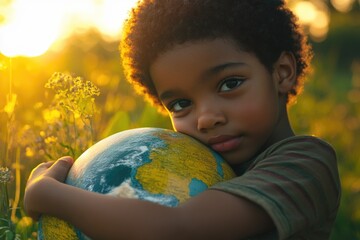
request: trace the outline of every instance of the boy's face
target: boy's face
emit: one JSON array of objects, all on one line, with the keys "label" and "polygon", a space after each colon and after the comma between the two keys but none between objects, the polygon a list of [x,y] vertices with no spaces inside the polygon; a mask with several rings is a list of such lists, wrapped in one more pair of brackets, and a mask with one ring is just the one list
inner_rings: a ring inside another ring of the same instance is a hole
[{"label": "boy's face", "polygon": [[161,101],[168,111],[175,130],[189,135],[199,140],[221,154],[224,159],[231,164],[238,164],[248,160],[276,139],[278,134],[283,135],[279,122],[281,121],[280,102],[277,79],[262,65],[254,54],[241,50],[233,41],[224,39],[189,42],[176,46],[158,57],[151,66],[150,73]]}]

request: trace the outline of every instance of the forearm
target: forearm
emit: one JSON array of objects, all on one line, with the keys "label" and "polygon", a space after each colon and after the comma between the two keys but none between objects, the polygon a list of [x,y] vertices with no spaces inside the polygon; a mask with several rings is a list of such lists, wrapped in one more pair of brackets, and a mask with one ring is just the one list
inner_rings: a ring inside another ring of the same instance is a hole
[{"label": "forearm", "polygon": [[94,239],[192,239],[240,239],[266,232],[274,228],[272,221],[266,212],[260,207],[243,198],[219,191],[206,191],[196,197],[189,199],[186,203],[179,207],[172,208],[141,200],[120,198],[91,192],[62,183],[71,164],[71,159],[66,158],[56,162],[52,165],[48,163],[42,164],[35,168],[30,176],[25,190],[24,203],[26,212],[35,219],[41,214],[51,215],[64,220],[74,225],[90,237]]},{"label": "forearm", "polygon": [[175,214],[176,210],[153,203],[133,199],[117,198],[110,196],[98,194],[82,190],[74,191],[70,186],[65,186],[65,191],[69,192],[60,199],[66,207],[64,212],[59,212],[59,217],[67,221],[72,223],[86,234],[94,239],[175,239],[178,224],[170,222],[176,220]]},{"label": "forearm", "polygon": [[147,239],[166,240],[170,239],[174,240],[179,239],[238,239],[252,236],[269,231],[274,227],[270,218],[263,210],[256,205],[246,200],[224,193],[217,191],[207,191],[197,197],[190,200],[183,206],[174,208],[165,207],[154,203],[133,199],[117,198],[86,191],[62,184],[63,189],[57,194],[61,195],[58,200],[63,208],[56,204],[56,216],[65,220],[73,224],[93,239],[138,239],[142,240]]},{"label": "forearm", "polygon": [[25,210],[30,217],[38,219],[41,214],[51,215],[64,220],[75,226],[93,239],[158,239],[186,239],[177,233],[182,227],[179,225],[178,208],[171,208],[159,205],[154,203],[132,199],[117,198],[88,191],[62,183],[65,179],[68,172],[73,162],[72,158],[68,157],[64,157],[55,162],[51,162],[43,163],[34,168],[29,177],[25,191],[24,200],[24,204]]},{"label": "forearm", "polygon": [[94,239],[175,239],[180,236],[178,231],[182,228],[174,221],[177,221],[176,213],[176,209],[162,206],[153,203],[131,199],[122,199],[90,192],[57,182],[49,180],[43,183],[42,190],[38,193],[37,202],[37,211],[60,218],[74,225],[87,235]]}]

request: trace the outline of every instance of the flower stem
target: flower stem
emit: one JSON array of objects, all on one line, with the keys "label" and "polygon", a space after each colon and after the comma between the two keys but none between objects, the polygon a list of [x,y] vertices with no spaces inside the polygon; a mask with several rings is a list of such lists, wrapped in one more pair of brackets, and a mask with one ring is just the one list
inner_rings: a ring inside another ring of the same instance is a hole
[{"label": "flower stem", "polygon": [[18,207],[20,199],[20,194],[21,188],[20,190],[21,180],[21,176],[20,171],[21,167],[20,162],[20,148],[17,148],[15,162],[16,160],[15,167],[15,176],[16,182],[15,197],[14,201],[12,205],[11,214],[11,220],[15,223],[17,219],[16,214]]},{"label": "flower stem", "polygon": [[8,194],[7,183],[5,182],[0,182],[0,187],[1,191],[0,198],[0,218],[2,219],[9,220],[9,207]]},{"label": "flower stem", "polygon": [[9,95],[12,96],[12,59],[13,58],[9,57]]}]

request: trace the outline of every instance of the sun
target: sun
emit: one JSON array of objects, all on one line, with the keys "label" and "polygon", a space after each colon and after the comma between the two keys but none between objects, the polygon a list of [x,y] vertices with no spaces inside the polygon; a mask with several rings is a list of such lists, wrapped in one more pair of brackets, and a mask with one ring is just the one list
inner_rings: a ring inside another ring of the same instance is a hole
[{"label": "sun", "polygon": [[136,4],[136,0],[100,0],[96,1],[90,0],[78,0],[74,1],[70,0],[53,1],[45,0],[14,0],[9,2],[6,6],[0,6],[0,53],[8,57],[23,56],[32,57],[41,55],[47,51],[55,42],[65,38],[79,29],[86,29],[92,27],[96,27],[106,37],[115,40],[119,37],[122,24],[132,6]]}]

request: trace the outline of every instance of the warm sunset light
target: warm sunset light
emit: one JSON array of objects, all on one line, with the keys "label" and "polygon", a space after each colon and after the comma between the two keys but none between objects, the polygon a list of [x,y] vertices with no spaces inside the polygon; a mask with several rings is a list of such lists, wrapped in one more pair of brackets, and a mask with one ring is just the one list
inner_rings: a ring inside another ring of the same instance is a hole
[{"label": "warm sunset light", "polygon": [[27,56],[31,57],[40,55],[44,53],[51,47],[54,42],[63,40],[73,32],[95,27],[102,33],[104,37],[111,40],[119,37],[121,26],[130,8],[134,5],[136,0],[128,0],[124,1],[114,0],[78,0],[74,1],[68,0],[57,1],[41,0],[14,0],[9,2],[4,6],[0,6],[0,52],[8,57],[21,56]]},{"label": "warm sunset light", "polygon": [[335,9],[336,8],[338,11],[343,12],[347,12],[351,9],[353,4],[354,4],[355,0],[331,0],[331,2]]},{"label": "warm sunset light", "polygon": [[290,2],[290,7],[299,18],[301,24],[302,24],[307,28],[310,35],[313,39],[317,41],[321,41],[325,39],[328,32],[329,25],[330,19],[329,12],[327,6],[323,2],[317,1],[309,1],[303,0],[305,1],[294,1]]},{"label": "warm sunset light", "polygon": [[[115,236],[120,239],[159,237],[174,234],[158,227],[165,221],[176,223],[162,212],[171,206],[188,221],[189,228],[181,221],[181,228],[191,229],[196,225],[192,211],[181,212],[187,203],[200,220],[206,220],[207,198],[226,199],[226,206],[213,207],[211,214],[222,226],[212,229],[198,229],[192,234],[225,239],[239,237],[247,227],[254,233],[253,239],[272,239],[275,232],[288,239],[360,240],[360,0],[0,0],[0,240],[106,239]],[[264,217],[259,224],[241,224],[242,220],[235,221],[238,227],[231,229],[230,218],[222,218],[230,211],[239,212],[238,200],[253,220]],[[225,30],[233,39],[220,41]],[[164,107],[158,100],[157,93],[166,97]],[[267,233],[258,232],[262,228],[270,228]],[[180,229],[168,224],[167,229]],[[279,223],[277,230],[271,222]],[[167,114],[167,107],[175,111]]]},{"label": "warm sunset light", "polygon": [[295,5],[294,10],[295,13],[299,16],[300,16],[300,21],[303,23],[308,24],[314,21],[316,17],[317,13],[317,10],[314,4],[310,2],[304,1],[303,2],[299,2]]}]

